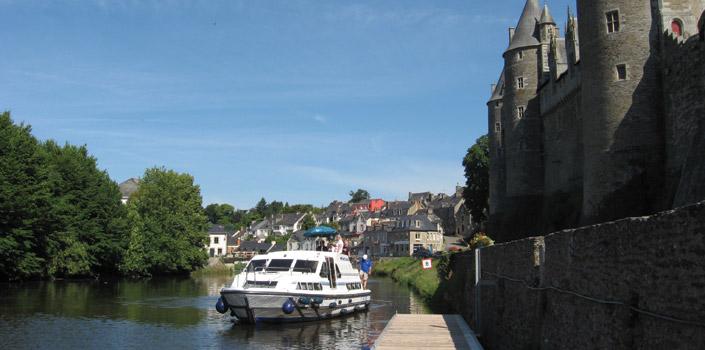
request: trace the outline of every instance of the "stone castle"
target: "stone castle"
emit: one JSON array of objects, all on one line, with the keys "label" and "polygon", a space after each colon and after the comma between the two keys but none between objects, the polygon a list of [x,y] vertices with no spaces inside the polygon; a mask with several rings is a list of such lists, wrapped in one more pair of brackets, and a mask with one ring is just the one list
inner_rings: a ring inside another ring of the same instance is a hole
[{"label": "stone castle", "polygon": [[509,29],[509,46],[503,55],[505,67],[488,103],[488,118],[490,142],[490,203],[488,231],[497,241],[507,241],[548,232],[632,216],[640,216],[702,200],[705,196],[705,45],[703,41],[705,0],[577,0],[577,18],[569,10],[563,38],[547,4],[541,7],[537,0],[527,0],[517,26]]}]

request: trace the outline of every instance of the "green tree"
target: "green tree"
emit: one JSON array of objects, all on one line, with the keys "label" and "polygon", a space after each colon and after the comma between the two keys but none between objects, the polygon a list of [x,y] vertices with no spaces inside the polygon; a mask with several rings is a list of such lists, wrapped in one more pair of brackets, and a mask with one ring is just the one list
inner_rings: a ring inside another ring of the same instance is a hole
[{"label": "green tree", "polygon": [[302,228],[303,230],[307,230],[316,226],[315,220],[314,219],[312,215],[308,214],[306,214],[303,219],[302,222]]},{"label": "green tree", "polygon": [[9,111],[0,114],[0,278],[13,280],[38,276],[42,274],[44,261],[42,224],[39,220],[48,206],[49,192],[46,181],[47,171],[43,164],[45,159],[37,141],[31,134],[31,127],[23,124],[15,125],[10,117]]},{"label": "green tree", "polygon": [[297,204],[287,207],[285,206],[283,213],[309,213],[318,214],[320,213],[324,210],[322,209],[314,206],[310,204]]},{"label": "green tree", "polygon": [[48,184],[52,192],[50,209],[43,214],[43,227],[48,231],[46,237],[46,249],[48,274],[55,277],[88,276],[100,272],[115,272],[124,252],[127,233],[126,210],[120,201],[121,197],[117,184],[111,180],[106,172],[98,169],[96,159],[89,155],[85,146],[78,147],[66,144],[62,147],[50,140],[43,144],[46,156],[46,165],[49,169]]},{"label": "green tree", "polygon": [[486,221],[486,214],[489,204],[489,143],[488,136],[484,135],[476,140],[476,142],[472,147],[468,149],[467,153],[463,160],[463,165],[465,170],[466,186],[463,195],[467,206],[474,220],[481,223]]},{"label": "green tree", "polygon": [[368,191],[363,189],[359,189],[356,191],[350,191],[349,194],[352,198],[348,201],[351,203],[355,203],[370,199],[370,195]]},{"label": "green tree", "polygon": [[255,208],[254,208],[257,213],[262,217],[266,216],[268,207],[267,202],[265,199],[266,198],[261,198],[259,202],[256,204]]},{"label": "green tree", "polygon": [[282,202],[276,201],[272,201],[268,206],[266,211],[268,215],[274,215],[282,213],[284,208],[284,204]]},{"label": "green tree", "polygon": [[207,220],[202,208],[202,200],[199,186],[194,184],[193,176],[161,168],[146,169],[138,191],[133,195],[128,206],[128,218],[133,223],[130,233],[129,245],[121,268],[127,274],[135,276],[147,276],[155,274],[190,272],[204,264],[208,260],[204,247],[207,241]]},{"label": "green tree", "polygon": [[228,204],[219,204],[215,203],[213,204],[209,204],[204,210],[205,214],[210,222],[214,224],[231,225],[235,223],[235,209],[232,205]]}]

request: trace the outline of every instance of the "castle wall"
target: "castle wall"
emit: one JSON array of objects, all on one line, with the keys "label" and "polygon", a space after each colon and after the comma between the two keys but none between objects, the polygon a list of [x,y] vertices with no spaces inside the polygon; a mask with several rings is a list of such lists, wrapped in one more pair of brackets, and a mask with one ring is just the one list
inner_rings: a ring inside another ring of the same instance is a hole
[{"label": "castle wall", "polygon": [[[594,223],[622,217],[642,215],[653,212],[662,207],[661,196],[663,177],[663,125],[662,96],[658,56],[658,27],[653,17],[651,1],[617,0],[578,0],[579,29],[581,37],[582,100],[583,111],[584,173],[582,223]],[[620,16],[620,30],[608,34],[606,13],[618,9]],[[627,78],[623,80],[618,78],[617,65],[626,65]]]},{"label": "castle wall", "polygon": [[580,73],[579,69],[575,68],[566,72],[562,77],[543,86],[539,93],[543,123],[544,165],[544,194],[542,219],[543,223],[541,232],[547,232],[577,226],[579,222],[582,203],[583,177],[583,154]]},{"label": "castle wall", "polygon": [[[463,316],[473,329],[481,335],[483,346],[490,349],[702,349],[705,342],[705,301],[702,297],[705,293],[705,201],[697,204],[645,217],[625,219],[492,246],[480,250],[481,280],[478,287],[474,282],[475,268],[474,252],[456,254],[451,257],[449,278],[442,279],[440,289],[448,305]],[[476,293],[479,289],[480,303],[476,304]]]},{"label": "castle wall", "polygon": [[705,42],[700,41],[697,35],[690,37],[687,41],[664,33],[663,46],[663,58],[664,66],[663,73],[665,106],[666,158],[666,180],[667,198],[670,206],[680,206],[705,197],[705,175],[700,165],[705,157],[705,150],[703,146],[705,131],[705,72]]}]

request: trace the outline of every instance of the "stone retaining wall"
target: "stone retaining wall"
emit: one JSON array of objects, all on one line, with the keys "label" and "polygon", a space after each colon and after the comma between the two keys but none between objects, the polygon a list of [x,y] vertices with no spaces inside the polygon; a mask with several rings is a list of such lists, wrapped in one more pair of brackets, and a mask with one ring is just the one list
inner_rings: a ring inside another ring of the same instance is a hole
[{"label": "stone retaining wall", "polygon": [[[480,250],[482,277],[479,289],[474,283],[475,267],[474,252],[458,254],[453,257],[451,277],[444,281],[444,297],[455,311],[462,314],[476,332],[480,333],[483,344],[489,349],[705,349],[705,201],[697,204],[645,217],[633,218],[558,232],[542,237],[535,237],[497,245]],[[481,298],[478,325],[475,300],[478,288]]]}]

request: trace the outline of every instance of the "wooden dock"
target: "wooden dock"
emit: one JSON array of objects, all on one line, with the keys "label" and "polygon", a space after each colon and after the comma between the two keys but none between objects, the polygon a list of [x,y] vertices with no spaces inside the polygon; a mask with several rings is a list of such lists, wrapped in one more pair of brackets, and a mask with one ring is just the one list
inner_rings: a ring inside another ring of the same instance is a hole
[{"label": "wooden dock", "polygon": [[414,314],[396,314],[389,322],[375,343],[373,349],[377,350],[400,349],[462,349],[481,350],[482,348],[474,333],[460,315]]}]

